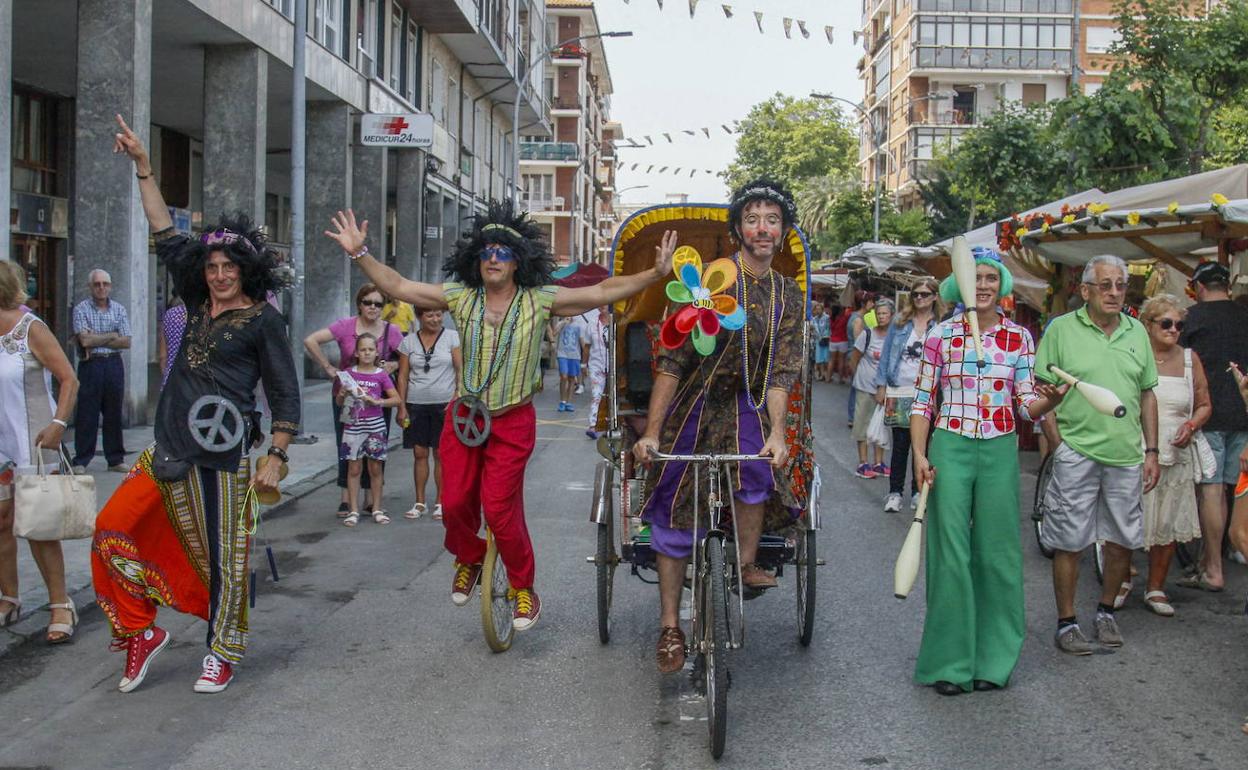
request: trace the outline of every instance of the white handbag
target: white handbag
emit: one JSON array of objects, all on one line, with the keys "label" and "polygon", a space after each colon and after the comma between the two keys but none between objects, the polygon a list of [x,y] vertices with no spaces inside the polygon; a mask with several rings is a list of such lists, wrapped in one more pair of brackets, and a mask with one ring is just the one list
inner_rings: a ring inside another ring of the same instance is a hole
[{"label": "white handbag", "polygon": [[94,533],[95,521],[98,512],[95,479],[87,474],[74,474],[62,446],[60,450],[62,465],[61,474],[50,474],[44,463],[42,451],[36,450],[37,474],[15,475],[14,482],[15,515],[14,522],[14,534],[19,537],[39,541],[56,541],[91,537]]}]

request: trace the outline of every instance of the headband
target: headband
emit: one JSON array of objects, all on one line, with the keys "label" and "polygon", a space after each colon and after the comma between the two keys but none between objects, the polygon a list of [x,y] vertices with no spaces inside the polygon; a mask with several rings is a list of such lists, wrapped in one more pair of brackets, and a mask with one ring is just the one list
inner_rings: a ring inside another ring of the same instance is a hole
[{"label": "headband", "polygon": [[499,223],[490,223],[481,227],[482,234],[496,230],[500,230],[517,239],[523,241],[525,237],[516,230],[506,225]]},{"label": "headband", "polygon": [[258,253],[258,251],[250,241],[245,237],[227,228],[221,228],[215,231],[203,233],[200,237],[200,242],[209,247],[221,245],[230,245],[240,241],[253,253]]},{"label": "headband", "polygon": [[735,202],[741,203],[751,199],[764,199],[777,204],[792,218],[796,219],[796,206],[792,201],[773,188],[759,186],[742,190],[735,198]]}]

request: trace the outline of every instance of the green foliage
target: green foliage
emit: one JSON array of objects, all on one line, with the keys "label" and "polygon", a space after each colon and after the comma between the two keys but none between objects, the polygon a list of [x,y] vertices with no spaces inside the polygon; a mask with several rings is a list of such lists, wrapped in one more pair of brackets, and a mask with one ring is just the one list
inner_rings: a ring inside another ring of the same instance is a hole
[{"label": "green foliage", "polygon": [[1213,129],[1218,140],[1216,149],[1210,156],[1206,165],[1213,168],[1217,168],[1244,163],[1248,163],[1248,107],[1236,104],[1221,107],[1213,116]]},{"label": "green foliage", "polygon": [[[862,242],[873,240],[874,214],[874,194],[872,190],[854,187],[836,192],[826,205],[826,217],[819,228],[809,228],[807,232],[813,232],[815,245],[824,254],[830,257],[838,257],[849,247]],[[921,207],[899,213],[886,193],[880,203],[880,242],[911,245],[928,243],[933,238],[926,213]]]},{"label": "green foliage", "polygon": [[729,188],[733,189],[755,177],[769,175],[796,190],[804,179],[854,174],[857,157],[857,138],[841,111],[830,101],[811,98],[798,99],[778,93],[768,100],[754,106],[746,117],[738,122],[737,157],[723,175]]}]

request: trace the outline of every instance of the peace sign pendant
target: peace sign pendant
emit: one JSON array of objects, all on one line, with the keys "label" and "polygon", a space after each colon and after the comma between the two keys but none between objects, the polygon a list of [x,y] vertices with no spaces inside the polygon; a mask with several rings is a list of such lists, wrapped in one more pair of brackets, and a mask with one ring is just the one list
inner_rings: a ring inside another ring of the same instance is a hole
[{"label": "peace sign pendant", "polygon": [[484,443],[490,434],[491,426],[491,417],[488,409],[483,401],[475,396],[465,395],[454,400],[451,405],[451,416],[453,429],[457,438],[467,447],[477,447]]},{"label": "peace sign pendant", "polygon": [[243,439],[245,424],[241,413],[233,403],[219,396],[204,395],[195,401],[188,413],[188,427],[194,441],[204,450],[215,453],[231,450],[240,444]]}]

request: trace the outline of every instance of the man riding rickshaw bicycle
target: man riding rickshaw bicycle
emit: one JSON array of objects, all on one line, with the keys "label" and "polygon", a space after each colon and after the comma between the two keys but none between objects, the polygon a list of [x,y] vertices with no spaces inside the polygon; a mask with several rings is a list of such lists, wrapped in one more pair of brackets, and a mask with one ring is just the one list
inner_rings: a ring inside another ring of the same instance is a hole
[{"label": "man riding rickshaw bicycle", "polygon": [[[775,587],[789,565],[795,574],[799,643],[809,645],[813,630],[819,477],[813,454],[810,403],[808,252],[791,196],[777,183],[762,178],[737,190],[730,205],[667,205],[639,211],[623,223],[615,241],[615,276],[642,270],[665,231],[675,231],[679,245],[673,259],[674,280],[615,304],[609,334],[608,398],[599,417],[601,463],[597,467],[591,519],[598,527],[597,572],[599,637],[608,642],[614,571],[619,562],[631,563],[631,572],[649,583],[645,573],[658,573],[661,624],[655,659],[661,674],[682,670],[688,656],[694,657],[694,677],[706,696],[712,755],[721,756],[726,735],[727,655],[744,643],[743,602]],[[692,591],[689,635],[679,623],[682,590]]]}]

